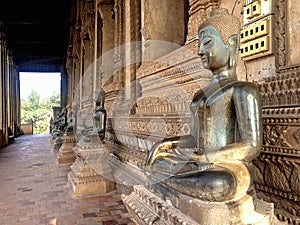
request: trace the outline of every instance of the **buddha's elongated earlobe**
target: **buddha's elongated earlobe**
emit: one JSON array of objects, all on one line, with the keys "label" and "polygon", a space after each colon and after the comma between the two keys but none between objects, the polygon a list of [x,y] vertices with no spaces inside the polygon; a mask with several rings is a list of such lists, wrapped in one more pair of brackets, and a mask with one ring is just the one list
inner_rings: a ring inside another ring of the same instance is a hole
[{"label": "buddha's elongated earlobe", "polygon": [[229,54],[229,65],[230,67],[234,67],[236,64],[236,56],[237,58],[236,54],[238,43],[238,38],[237,34],[235,34],[230,36],[227,42],[228,42]]},{"label": "buddha's elongated earlobe", "polygon": [[229,65],[230,67],[234,67],[236,64],[236,54],[231,51],[229,53]]}]

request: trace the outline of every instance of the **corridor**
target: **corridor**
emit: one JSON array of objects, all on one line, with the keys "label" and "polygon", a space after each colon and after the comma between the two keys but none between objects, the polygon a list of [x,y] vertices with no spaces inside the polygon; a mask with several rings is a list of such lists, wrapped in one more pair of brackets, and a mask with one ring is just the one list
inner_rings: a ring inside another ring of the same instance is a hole
[{"label": "corridor", "polygon": [[0,225],[67,225],[110,225],[133,224],[127,211],[123,204],[119,193],[115,191],[96,197],[90,197],[79,199],[73,199],[67,180],[67,174],[70,170],[70,164],[66,165],[58,165],[56,154],[52,150],[52,146],[50,143],[50,135],[24,135],[17,138],[15,143],[8,146],[0,150]]}]

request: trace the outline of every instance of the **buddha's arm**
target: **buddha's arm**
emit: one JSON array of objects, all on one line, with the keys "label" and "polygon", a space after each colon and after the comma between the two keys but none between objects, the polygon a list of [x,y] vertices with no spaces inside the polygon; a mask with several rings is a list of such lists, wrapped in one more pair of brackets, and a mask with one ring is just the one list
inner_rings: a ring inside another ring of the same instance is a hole
[{"label": "buddha's arm", "polygon": [[105,132],[106,126],[106,111],[101,111],[103,112],[99,115],[98,116],[94,116],[94,120],[98,122],[95,123],[97,123],[96,128],[96,132],[101,133]]},{"label": "buddha's arm", "polygon": [[[186,136],[182,136],[167,138],[154,144],[151,148],[147,157],[145,165],[149,166],[153,165],[156,159],[166,158],[167,157],[178,153],[175,152],[175,148],[194,148],[196,147],[196,143],[194,138],[191,134]],[[169,150],[174,150],[173,154],[172,151]]]},{"label": "buddha's arm", "polygon": [[257,157],[261,149],[262,141],[261,109],[259,92],[254,84],[250,83],[244,86],[236,87],[233,97],[236,113],[238,126],[238,130],[240,134],[240,139],[235,143],[230,144],[221,148],[210,152],[206,155],[209,161],[213,161],[216,162],[237,160],[240,161],[250,161],[256,157]]}]

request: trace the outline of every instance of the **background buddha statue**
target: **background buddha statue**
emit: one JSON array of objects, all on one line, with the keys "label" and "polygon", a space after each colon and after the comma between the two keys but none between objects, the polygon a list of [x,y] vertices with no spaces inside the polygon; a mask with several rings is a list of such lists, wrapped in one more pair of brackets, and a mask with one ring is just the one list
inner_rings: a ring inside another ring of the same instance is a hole
[{"label": "background buddha statue", "polygon": [[146,173],[152,177],[159,177],[164,184],[186,195],[206,201],[215,201],[219,202],[238,199],[245,195],[251,186],[251,175],[247,165],[260,153],[262,138],[261,111],[259,91],[253,83],[237,81],[236,70],[236,55],[239,43],[240,24],[237,18],[229,14],[227,9],[217,9],[211,13],[210,17],[200,25],[198,35],[199,48],[198,53],[201,59],[203,67],[212,71],[212,78],[209,85],[196,92],[190,105],[193,131],[187,136],[169,138],[155,144],[149,152],[146,161]]},{"label": "background buddha statue", "polygon": [[93,124],[94,133],[95,131],[98,135],[101,141],[103,141],[105,137],[106,121],[106,115],[107,115],[106,111],[104,107],[105,97],[105,92],[101,89],[98,94],[96,100],[95,98],[96,109],[94,114],[93,115],[93,119],[94,125]]},{"label": "background buddha statue", "polygon": [[95,108],[95,112],[94,112],[92,117],[93,121],[93,127],[91,127],[85,128],[80,131],[79,145],[83,145],[88,144],[88,145],[92,142],[96,143],[99,142],[99,143],[103,142],[104,138],[105,138],[106,120],[106,110],[104,109],[105,93],[102,89],[97,91],[96,91],[94,96]]}]

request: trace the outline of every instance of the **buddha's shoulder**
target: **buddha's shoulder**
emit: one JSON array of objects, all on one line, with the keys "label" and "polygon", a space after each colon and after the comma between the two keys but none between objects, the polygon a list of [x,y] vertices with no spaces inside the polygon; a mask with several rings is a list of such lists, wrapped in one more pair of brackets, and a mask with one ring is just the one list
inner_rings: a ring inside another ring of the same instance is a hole
[{"label": "buddha's shoulder", "polygon": [[255,83],[244,81],[237,81],[233,83],[232,87],[237,91],[240,90],[238,91],[249,92],[259,92],[258,87]]},{"label": "buddha's shoulder", "polygon": [[255,84],[251,82],[241,81],[237,81],[233,86],[234,90],[233,91],[233,97],[240,99],[242,98],[243,99],[245,98],[250,99],[254,99],[258,100],[260,99],[260,95],[259,90],[256,84]]},{"label": "buddha's shoulder", "polygon": [[258,87],[253,83],[245,81],[240,81],[227,79],[221,81],[217,83],[212,83],[196,92],[193,99],[195,101],[201,99],[211,98],[214,96],[219,96],[228,91],[233,95],[238,94],[248,94],[259,95]]}]

